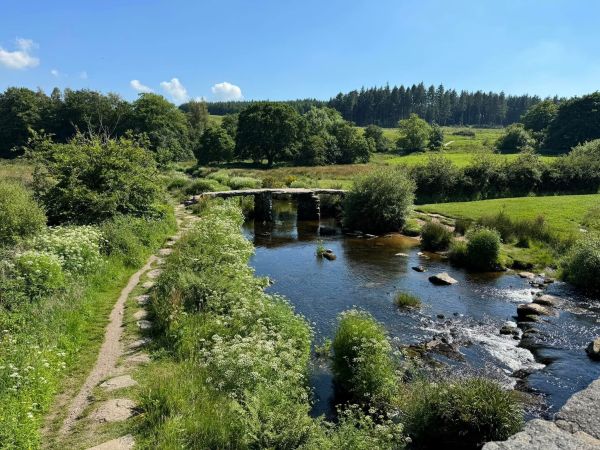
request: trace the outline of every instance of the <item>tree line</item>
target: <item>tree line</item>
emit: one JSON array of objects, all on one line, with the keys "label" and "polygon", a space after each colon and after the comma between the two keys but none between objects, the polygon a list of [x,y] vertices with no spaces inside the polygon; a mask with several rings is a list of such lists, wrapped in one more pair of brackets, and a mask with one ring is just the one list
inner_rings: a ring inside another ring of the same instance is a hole
[{"label": "tree line", "polygon": [[[428,122],[443,125],[502,126],[517,122],[528,109],[542,100],[539,96],[521,95],[517,96],[500,93],[477,91],[473,92],[464,90],[459,92],[453,89],[446,89],[443,85],[426,87],[422,82],[411,86],[376,87],[341,93],[328,101],[321,101],[313,99],[296,100],[284,102],[304,114],[312,106],[326,106],[336,109],[345,120],[351,121],[360,126],[374,124],[384,127],[395,127],[399,120],[408,118],[412,114],[416,114]],[[220,115],[238,113],[252,102],[243,101],[233,102],[208,102],[209,113]],[[555,103],[559,103],[559,98],[555,97],[550,100]]]},{"label": "tree line", "polygon": [[35,91],[25,88],[10,87],[0,94],[0,158],[12,158],[22,153],[30,138],[38,133],[50,136],[55,143],[66,143],[79,133],[109,137],[118,137],[130,134],[142,136],[147,140],[146,147],[155,153],[155,159],[160,163],[191,158],[200,137],[208,125],[208,111],[204,102],[190,102],[180,109],[160,95],[152,94],[142,94],[133,102],[129,102],[114,93],[104,94],[91,90],[75,90],[65,89],[63,93],[56,87],[49,96],[40,90]]}]

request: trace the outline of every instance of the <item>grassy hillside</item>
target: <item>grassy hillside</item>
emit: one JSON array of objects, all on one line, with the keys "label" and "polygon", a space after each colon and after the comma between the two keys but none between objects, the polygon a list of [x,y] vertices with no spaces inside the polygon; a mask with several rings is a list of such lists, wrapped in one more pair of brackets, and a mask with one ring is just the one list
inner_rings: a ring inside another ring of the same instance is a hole
[{"label": "grassy hillside", "polygon": [[539,197],[508,198],[468,202],[459,202],[421,205],[417,207],[418,211],[441,214],[449,217],[475,220],[483,216],[488,216],[496,214],[504,209],[512,219],[533,219],[540,215],[544,216],[549,226],[558,233],[565,233],[576,232],[581,228],[587,213],[594,208],[600,207],[600,194],[593,195],[574,195]]}]

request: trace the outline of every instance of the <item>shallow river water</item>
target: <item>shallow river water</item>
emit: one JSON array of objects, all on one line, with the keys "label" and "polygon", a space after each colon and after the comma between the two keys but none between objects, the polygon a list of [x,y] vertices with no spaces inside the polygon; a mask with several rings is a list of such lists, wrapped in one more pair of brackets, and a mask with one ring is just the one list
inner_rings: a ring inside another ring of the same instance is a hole
[{"label": "shallow river water", "polygon": [[[580,296],[566,284],[557,281],[544,290],[563,299],[559,317],[548,317],[533,326],[540,332],[522,342],[509,335],[499,335],[499,328],[508,321],[515,322],[516,307],[520,303],[531,302],[534,291],[527,281],[510,272],[503,274],[474,274],[454,267],[434,255],[427,257],[420,256],[417,240],[400,236],[381,237],[369,239],[348,237],[339,233],[333,236],[319,236],[319,222],[296,222],[295,207],[290,201],[276,201],[274,210],[275,222],[267,227],[248,221],[244,226],[244,232],[257,248],[251,262],[258,276],[267,276],[275,282],[267,291],[285,295],[294,306],[314,327],[317,344],[333,336],[338,313],[354,307],[368,311],[386,327],[396,346],[427,342],[435,336],[443,336],[459,345],[463,361],[438,355],[433,357],[457,370],[492,376],[505,385],[515,385],[518,379],[511,375],[516,371],[530,373],[521,384],[525,389],[538,394],[545,406],[531,411],[529,415],[549,415],[561,407],[570,396],[600,376],[600,363],[591,361],[585,353],[585,346],[600,333],[600,302]],[[315,414],[330,414],[333,392],[329,370],[316,363],[311,374],[315,396]],[[393,303],[394,293],[404,291],[418,295],[423,302],[420,311],[400,311]],[[429,275],[444,271],[460,282],[452,286],[435,286],[428,281]],[[330,261],[316,257],[315,252],[319,238],[337,255],[337,260]],[[410,268],[421,264],[428,270],[422,274]],[[332,220],[322,219],[321,225],[334,226]],[[395,256],[402,252],[409,256]]]}]

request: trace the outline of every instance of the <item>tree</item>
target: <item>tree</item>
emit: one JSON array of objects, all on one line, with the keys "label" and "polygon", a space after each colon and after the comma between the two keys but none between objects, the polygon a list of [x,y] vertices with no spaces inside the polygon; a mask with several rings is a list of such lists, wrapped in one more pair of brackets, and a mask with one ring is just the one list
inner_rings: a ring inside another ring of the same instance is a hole
[{"label": "tree", "polygon": [[272,167],[273,162],[291,160],[297,141],[300,123],[300,115],[291,107],[285,104],[261,102],[250,106],[240,113],[236,139],[236,153],[239,158],[250,158],[257,162],[266,159],[268,167]]},{"label": "tree", "polygon": [[234,155],[235,142],[223,127],[210,127],[204,131],[199,139],[198,144],[194,149],[194,154],[199,164],[203,165],[218,162],[230,161]]},{"label": "tree", "polygon": [[521,122],[528,131],[537,132],[545,131],[549,126],[556,116],[558,111],[558,106],[553,100],[546,100],[531,106],[521,118]]},{"label": "tree", "polygon": [[43,210],[32,197],[29,191],[16,181],[0,180],[0,216],[3,218],[0,221],[0,247],[7,244],[14,244],[17,240],[31,236],[41,231],[46,224],[46,216]]},{"label": "tree", "polygon": [[188,129],[188,122],[185,114],[174,105],[158,94],[144,93],[133,103],[132,129],[137,133],[144,133],[149,138],[149,149],[156,153],[156,158],[159,163],[165,163],[171,161],[179,161],[191,158],[192,154]]},{"label": "tree", "polygon": [[600,138],[600,91],[581,97],[577,97],[560,104],[556,117],[550,124],[545,142],[545,147],[557,151],[564,151],[570,149],[578,144]]},{"label": "tree", "polygon": [[496,149],[502,152],[517,152],[532,149],[535,142],[530,133],[524,128],[523,124],[512,124],[507,127],[502,135],[497,139],[495,146]]},{"label": "tree", "polygon": [[443,147],[444,139],[444,133],[442,128],[438,124],[434,122],[431,127],[429,138],[429,142],[428,147],[432,150],[438,150]]},{"label": "tree", "polygon": [[7,158],[15,157],[18,153],[13,152],[12,150],[20,150],[27,142],[30,136],[30,130],[39,130],[42,126],[45,107],[48,102],[48,98],[42,93],[37,93],[29,89],[23,88],[8,88],[4,93],[0,94],[0,157]]},{"label": "tree", "polygon": [[350,164],[358,162],[365,163],[369,161],[371,152],[375,150],[374,145],[372,140],[368,140],[360,133],[358,129],[347,122],[336,123],[332,128],[331,133],[335,138],[337,150],[335,158],[332,162],[338,164]]},{"label": "tree", "polygon": [[235,141],[237,133],[239,114],[228,114],[222,117],[221,127],[226,130],[229,135]]},{"label": "tree", "polygon": [[[209,121],[209,115],[206,103],[203,101],[191,101],[186,104],[185,113],[187,117],[190,130],[190,138],[192,142],[197,142],[203,132],[207,129]],[[181,106],[180,109],[184,110]]]},{"label": "tree", "polygon": [[391,143],[389,139],[385,135],[382,128],[376,125],[370,125],[365,128],[364,135],[366,139],[372,139],[374,147],[376,152],[388,152],[391,148]]},{"label": "tree", "polygon": [[389,167],[376,170],[363,177],[356,180],[344,199],[344,227],[365,232],[382,233],[400,230],[406,221],[413,205],[415,188],[415,183],[406,172],[398,168]]},{"label": "tree", "polygon": [[102,139],[96,136],[88,137],[78,134],[67,144],[53,143],[46,139],[36,141],[29,153],[35,162],[34,189],[47,211],[48,218],[51,224],[68,223],[86,224],[91,223],[99,223],[120,214],[130,214],[140,216],[155,214],[154,204],[161,190],[156,164],[150,153],[142,147],[143,142],[125,137],[114,139]]},{"label": "tree", "polygon": [[409,117],[408,119],[400,120],[398,124],[400,132],[400,137],[397,144],[399,150],[406,152],[416,151],[424,149],[430,134],[430,127],[425,120],[421,119],[418,115],[413,113]]}]

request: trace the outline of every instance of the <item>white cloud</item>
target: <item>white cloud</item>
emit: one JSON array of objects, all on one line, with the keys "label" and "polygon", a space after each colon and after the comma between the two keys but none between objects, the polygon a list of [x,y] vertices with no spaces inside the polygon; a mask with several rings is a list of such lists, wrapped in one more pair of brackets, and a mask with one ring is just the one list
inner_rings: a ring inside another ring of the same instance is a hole
[{"label": "white cloud", "polygon": [[186,102],[189,98],[186,88],[182,85],[178,78],[172,78],[170,82],[164,81],[159,84],[174,100],[181,103]]},{"label": "white cloud", "polygon": [[16,44],[17,50],[13,51],[8,51],[1,47],[0,48],[0,64],[1,64],[11,69],[23,69],[35,67],[39,65],[39,58],[32,56],[31,51],[38,46],[32,40],[28,39],[16,38]]},{"label": "white cloud", "polygon": [[153,92],[153,89],[143,84],[139,81],[139,80],[135,79],[130,81],[130,86],[135,90],[140,93],[149,93]]},{"label": "white cloud", "polygon": [[58,78],[60,76],[60,72],[56,69],[52,69],[50,72],[53,76]]},{"label": "white cloud", "polygon": [[212,86],[211,90],[215,97],[219,101],[229,101],[242,100],[243,98],[242,92],[240,87],[232,84],[228,82],[222,82]]},{"label": "white cloud", "polygon": [[79,75],[81,79],[85,79],[84,80],[88,79],[88,73],[85,71],[81,71]]}]

